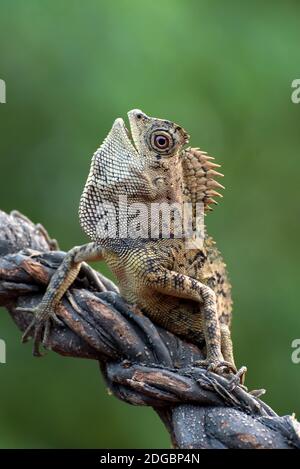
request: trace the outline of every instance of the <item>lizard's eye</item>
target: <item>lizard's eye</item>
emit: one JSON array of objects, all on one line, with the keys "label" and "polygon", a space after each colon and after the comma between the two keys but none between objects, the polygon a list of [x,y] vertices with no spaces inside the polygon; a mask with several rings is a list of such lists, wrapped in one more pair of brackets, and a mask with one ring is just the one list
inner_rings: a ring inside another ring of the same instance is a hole
[{"label": "lizard's eye", "polygon": [[162,135],[159,135],[155,137],[155,142],[156,146],[160,147],[161,148],[166,148],[168,144],[168,141],[166,137]]},{"label": "lizard's eye", "polygon": [[156,150],[165,152],[166,151],[170,149],[173,145],[173,140],[171,136],[171,135],[166,132],[162,131],[157,131],[159,132],[153,132],[152,136],[151,137],[151,143],[152,147]]}]

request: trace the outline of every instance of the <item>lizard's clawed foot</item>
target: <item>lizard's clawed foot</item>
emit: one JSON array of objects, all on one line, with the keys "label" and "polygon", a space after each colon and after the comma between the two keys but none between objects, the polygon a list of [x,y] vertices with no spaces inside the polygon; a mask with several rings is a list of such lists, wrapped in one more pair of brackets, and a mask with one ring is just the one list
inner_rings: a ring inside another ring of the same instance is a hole
[{"label": "lizard's clawed foot", "polygon": [[245,376],[247,371],[247,367],[243,366],[242,366],[229,381],[229,388],[231,391],[235,389],[237,386],[241,386],[243,389],[247,391],[248,390],[246,386],[244,386]]},{"label": "lizard's clawed foot", "polygon": [[229,382],[230,389],[233,390],[235,387],[240,386],[247,391],[247,389],[244,385],[245,375],[248,369],[244,366],[237,370],[234,364],[230,362],[222,360],[211,359],[207,358],[207,359],[195,362],[196,366],[206,367],[208,371],[223,375],[224,374],[228,376],[229,372],[231,374]]},{"label": "lizard's clawed foot", "polygon": [[32,320],[24,332],[22,338],[23,343],[33,338],[33,355],[39,357],[43,355],[39,350],[40,344],[46,345],[50,334],[51,322],[54,322],[60,325],[64,324],[57,316],[51,307],[41,304],[34,308],[26,308],[21,307],[17,308],[17,311],[28,312],[33,314],[34,316]]},{"label": "lizard's clawed foot", "polygon": [[208,371],[213,372],[219,374],[226,374],[232,372],[230,373],[236,374],[237,370],[235,366],[231,363],[227,361],[214,359],[206,358],[208,359],[197,361],[194,363],[198,366],[207,368]]}]

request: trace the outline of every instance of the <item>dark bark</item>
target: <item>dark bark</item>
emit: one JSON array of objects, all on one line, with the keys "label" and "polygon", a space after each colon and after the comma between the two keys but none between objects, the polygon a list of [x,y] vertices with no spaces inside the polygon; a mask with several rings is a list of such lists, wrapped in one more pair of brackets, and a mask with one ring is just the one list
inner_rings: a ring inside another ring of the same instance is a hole
[{"label": "dark bark", "polygon": [[[130,404],[151,406],[159,415],[170,434],[174,446],[182,448],[300,448],[300,424],[291,416],[280,417],[255,395],[249,393],[235,382],[193,365],[195,361],[204,358],[199,349],[155,325],[135,308],[129,305],[119,296],[117,288],[100,274],[96,273],[102,286],[96,285],[90,269],[83,267],[79,275],[60,305],[57,312],[64,325],[53,324],[47,347],[57,353],[67,356],[94,359],[99,361],[101,371],[108,386],[115,396]],[[39,302],[52,275],[64,256],[58,249],[56,242],[49,239],[46,231],[17,212],[13,212],[9,215],[0,211],[0,306],[6,307],[19,329],[23,332],[31,319],[31,314],[17,311],[17,307],[32,307]]]}]

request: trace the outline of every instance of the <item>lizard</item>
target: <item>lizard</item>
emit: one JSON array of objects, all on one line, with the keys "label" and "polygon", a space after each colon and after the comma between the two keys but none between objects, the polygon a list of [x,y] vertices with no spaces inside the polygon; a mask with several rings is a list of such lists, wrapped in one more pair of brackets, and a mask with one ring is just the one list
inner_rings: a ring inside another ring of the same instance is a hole
[{"label": "lizard", "polygon": [[40,357],[40,343],[46,345],[52,321],[60,322],[55,311],[64,294],[76,278],[83,263],[95,260],[104,260],[118,280],[121,294],[128,303],[136,305],[146,315],[157,324],[188,341],[194,343],[206,351],[206,357],[200,364],[215,372],[237,372],[234,360],[230,329],[232,311],[231,288],[224,262],[212,237],[204,230],[201,243],[187,248],[187,236],[174,236],[174,219],[171,220],[169,237],[162,236],[162,223],[158,223],[158,236],[153,237],[147,228],[151,213],[147,212],[140,224],[144,229],[134,236],[127,233],[128,225],[136,218],[134,213],[125,220],[120,207],[120,197],[125,197],[128,205],[142,204],[148,209],[154,204],[164,203],[181,205],[190,201],[192,208],[193,237],[198,228],[195,221],[195,208],[197,203],[201,202],[206,213],[211,210],[211,205],[217,203],[212,197],[220,195],[215,189],[224,187],[214,179],[223,175],[215,170],[219,167],[212,158],[198,148],[186,148],[190,137],[183,128],[172,121],[150,117],[137,108],[128,112],[130,127],[128,131],[122,118],[116,119],[105,140],[93,155],[89,174],[79,203],[79,216],[81,227],[92,241],[82,246],[76,246],[69,251],[53,276],[39,305],[32,309],[24,308],[35,315],[23,335],[24,343],[33,337],[34,343],[33,354]]}]

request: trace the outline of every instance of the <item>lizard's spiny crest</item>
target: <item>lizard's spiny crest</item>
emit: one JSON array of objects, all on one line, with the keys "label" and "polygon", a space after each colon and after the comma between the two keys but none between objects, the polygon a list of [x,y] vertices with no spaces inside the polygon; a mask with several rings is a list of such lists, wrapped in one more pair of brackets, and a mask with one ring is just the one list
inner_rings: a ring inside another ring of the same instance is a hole
[{"label": "lizard's spiny crest", "polygon": [[188,148],[182,152],[182,161],[184,173],[185,185],[185,191],[189,198],[194,203],[203,202],[205,211],[209,211],[212,210],[211,206],[212,204],[216,205],[217,203],[214,197],[224,197],[214,189],[224,189],[224,186],[219,183],[215,180],[215,177],[223,177],[223,174],[215,170],[221,166],[213,162],[214,158],[198,148]]}]

